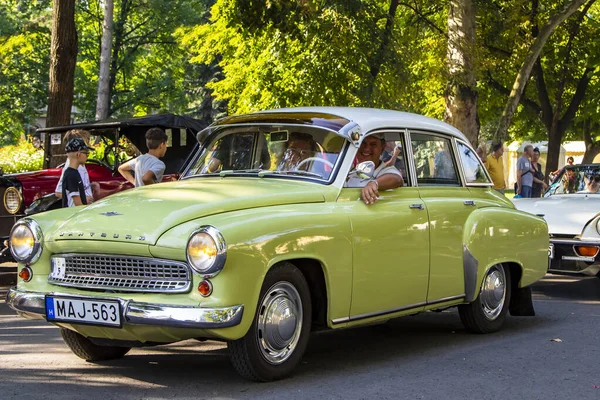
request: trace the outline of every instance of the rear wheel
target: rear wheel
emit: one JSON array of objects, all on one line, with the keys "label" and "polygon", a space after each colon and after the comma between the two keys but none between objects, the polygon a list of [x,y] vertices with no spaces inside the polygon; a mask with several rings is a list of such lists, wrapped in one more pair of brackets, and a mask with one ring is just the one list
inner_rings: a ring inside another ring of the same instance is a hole
[{"label": "rear wheel", "polygon": [[247,333],[243,338],[228,343],[232,364],[238,373],[249,380],[258,381],[268,381],[280,379],[290,374],[300,361],[307,345],[311,326],[311,312],[310,292],[306,280],[300,270],[290,263],[282,263],[268,273],[263,283],[255,316],[252,325]]},{"label": "rear wheel", "polygon": [[99,361],[115,359],[123,357],[130,349],[130,347],[104,346],[100,346],[93,343],[88,339],[82,335],[76,332],[61,327],[61,335],[64,341],[75,355],[87,361]]},{"label": "rear wheel", "polygon": [[506,316],[509,306],[511,294],[511,280],[509,268],[501,264],[497,264],[489,269],[483,279],[482,285],[478,296],[472,303],[459,306],[459,315],[464,325],[469,331],[477,333],[490,333],[500,329]]}]

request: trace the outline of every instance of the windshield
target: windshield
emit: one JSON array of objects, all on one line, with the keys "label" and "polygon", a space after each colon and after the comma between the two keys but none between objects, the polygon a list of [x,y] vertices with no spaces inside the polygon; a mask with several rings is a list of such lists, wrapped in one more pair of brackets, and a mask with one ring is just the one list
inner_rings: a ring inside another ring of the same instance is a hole
[{"label": "windshield", "polygon": [[256,174],[260,176],[294,176],[329,181],[347,140],[333,132],[318,128],[299,126],[246,126],[225,128],[216,135],[211,137],[211,141],[200,149],[190,168],[186,172],[184,177],[213,175],[217,174],[223,176],[231,174]]},{"label": "windshield", "polygon": [[588,194],[600,194],[600,165],[575,165],[563,168],[557,177],[552,183],[546,193],[544,197],[561,194],[577,194],[581,193]]}]

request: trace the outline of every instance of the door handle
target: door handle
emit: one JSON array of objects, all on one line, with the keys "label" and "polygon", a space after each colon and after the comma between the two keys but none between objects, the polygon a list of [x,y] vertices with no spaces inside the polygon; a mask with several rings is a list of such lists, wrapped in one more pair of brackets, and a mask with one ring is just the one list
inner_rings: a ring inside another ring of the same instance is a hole
[{"label": "door handle", "polygon": [[476,205],[474,200],[465,200],[464,203],[464,205],[469,206],[474,206]]},{"label": "door handle", "polygon": [[411,204],[409,207],[412,209],[424,210],[423,204],[419,204],[421,203],[417,204]]}]

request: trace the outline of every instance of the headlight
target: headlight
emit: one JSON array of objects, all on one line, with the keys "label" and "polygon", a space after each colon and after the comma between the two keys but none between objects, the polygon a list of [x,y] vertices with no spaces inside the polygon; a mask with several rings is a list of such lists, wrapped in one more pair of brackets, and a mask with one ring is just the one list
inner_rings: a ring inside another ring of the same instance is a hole
[{"label": "headlight", "polygon": [[40,256],[42,248],[42,234],[41,229],[35,221],[26,219],[21,219],[13,227],[10,234],[9,241],[10,250],[13,256],[18,262],[27,263],[34,263]]},{"label": "headlight", "polygon": [[186,254],[188,262],[193,269],[206,277],[210,277],[214,276],[221,271],[225,263],[226,257],[226,244],[224,239],[220,232],[215,228],[211,226],[203,226],[191,234],[187,244]]},{"label": "headlight", "polygon": [[13,214],[17,213],[21,207],[22,203],[22,197],[18,189],[14,187],[10,187],[5,190],[4,196],[4,205],[9,214]]},{"label": "headlight", "polygon": [[598,233],[599,235],[600,233],[600,219],[598,219],[596,223],[596,230]]}]

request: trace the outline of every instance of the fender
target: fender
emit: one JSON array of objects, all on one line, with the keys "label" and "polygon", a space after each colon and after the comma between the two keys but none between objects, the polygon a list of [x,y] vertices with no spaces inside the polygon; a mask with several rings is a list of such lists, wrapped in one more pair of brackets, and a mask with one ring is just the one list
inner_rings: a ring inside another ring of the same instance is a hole
[{"label": "fender", "polygon": [[547,268],[540,269],[539,265],[547,265],[549,241],[548,228],[546,222],[540,217],[512,209],[493,207],[486,207],[473,211],[466,223],[463,232],[463,255],[466,301],[474,301],[478,294],[478,289],[481,285],[485,273],[491,266],[501,263],[512,263],[518,265],[521,269],[521,277],[517,288],[523,288],[542,278]]}]

